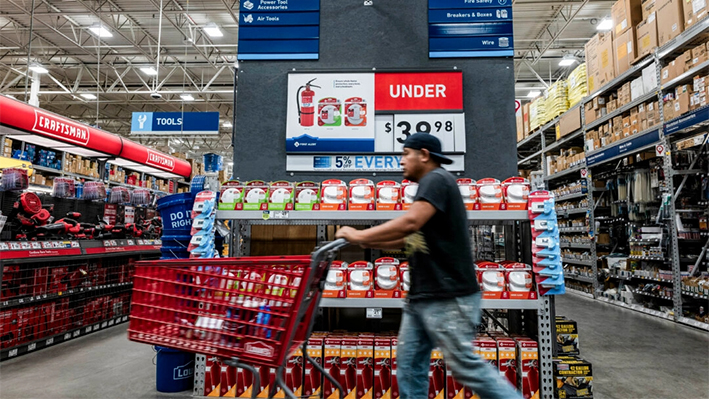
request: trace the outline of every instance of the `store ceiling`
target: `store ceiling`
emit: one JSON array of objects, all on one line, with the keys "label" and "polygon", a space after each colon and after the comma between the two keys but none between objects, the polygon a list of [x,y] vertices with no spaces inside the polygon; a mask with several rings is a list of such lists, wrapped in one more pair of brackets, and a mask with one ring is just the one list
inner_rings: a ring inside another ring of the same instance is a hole
[{"label": "store ceiling", "polygon": [[[1,0],[0,5],[0,93],[24,100],[32,82],[25,79],[28,61],[41,63],[50,72],[40,76],[40,107],[124,136],[130,135],[131,112],[139,111],[220,111],[222,122],[232,121],[234,66],[236,62],[239,0],[34,0]],[[532,89],[540,89],[573,68],[558,67],[558,62],[567,53],[583,58],[583,44],[596,33],[595,25],[602,17],[609,16],[613,0],[571,1],[514,0],[515,57],[517,97],[522,98]],[[140,142],[171,152],[190,152],[194,156],[206,152],[218,152],[230,157],[231,127],[222,126],[220,137],[181,137],[137,138]],[[103,25],[113,36],[99,39],[89,28]],[[224,36],[214,38],[204,31],[210,22],[217,25]],[[158,76],[148,76],[141,68],[155,67],[158,62]],[[179,95],[190,93],[195,101],[183,101]],[[84,98],[82,94],[97,94],[98,101]],[[151,98],[151,93],[156,91],[163,96],[158,99]],[[30,17],[34,2],[34,20]]]}]

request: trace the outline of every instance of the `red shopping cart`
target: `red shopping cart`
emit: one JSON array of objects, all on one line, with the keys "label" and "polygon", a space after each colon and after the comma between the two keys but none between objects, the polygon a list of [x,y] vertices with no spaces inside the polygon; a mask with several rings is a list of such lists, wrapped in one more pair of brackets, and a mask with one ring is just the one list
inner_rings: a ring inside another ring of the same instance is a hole
[{"label": "red shopping cart", "polygon": [[[215,259],[163,260],[137,262],[128,335],[129,340],[223,358],[227,364],[251,371],[254,378],[254,386],[260,386],[259,374],[252,365],[277,369],[275,384],[270,388],[269,399],[281,388],[287,398],[296,398],[286,386],[282,376],[286,361],[291,353],[309,339],[314,321],[313,314],[318,307],[325,278],[336,251],[348,244],[341,239],[318,248],[309,256],[248,257]],[[333,379],[303,349],[303,356],[339,389],[340,399],[344,398],[344,392],[338,381]],[[258,392],[252,390],[252,399]]]}]

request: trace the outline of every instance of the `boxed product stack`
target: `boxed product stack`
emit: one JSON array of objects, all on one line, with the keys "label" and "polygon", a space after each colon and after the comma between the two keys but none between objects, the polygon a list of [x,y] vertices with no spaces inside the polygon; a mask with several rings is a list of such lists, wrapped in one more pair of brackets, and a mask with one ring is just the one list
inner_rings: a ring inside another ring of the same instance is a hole
[{"label": "boxed product stack", "polygon": [[563,316],[556,316],[555,322],[556,326],[556,341],[557,357],[553,359],[553,368],[555,383],[555,397],[559,398],[578,399],[586,399],[593,398],[593,381],[592,364],[579,356],[578,326],[576,322]]},{"label": "boxed product stack", "polygon": [[546,92],[544,124],[557,116],[562,114],[569,109],[568,90],[567,81],[560,79],[548,87]]},{"label": "boxed product stack", "polygon": [[567,80],[568,90],[568,97],[569,107],[572,107],[581,101],[584,97],[588,95],[587,72],[587,63],[582,63],[571,72]]},{"label": "boxed product stack", "polygon": [[540,127],[548,121],[544,119],[546,115],[545,106],[545,99],[542,95],[530,103],[530,131],[534,131]]},{"label": "boxed product stack", "polygon": [[3,150],[2,156],[9,158],[13,157],[12,156],[12,148],[13,140],[8,138],[3,138],[4,141]]}]

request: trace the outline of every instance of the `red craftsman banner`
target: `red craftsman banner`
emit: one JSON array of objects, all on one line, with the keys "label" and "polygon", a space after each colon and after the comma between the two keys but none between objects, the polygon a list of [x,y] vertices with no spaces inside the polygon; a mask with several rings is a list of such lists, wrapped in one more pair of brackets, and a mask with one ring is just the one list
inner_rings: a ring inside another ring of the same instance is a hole
[{"label": "red craftsman banner", "polygon": [[121,137],[58,115],[0,95],[0,124],[48,138],[109,155],[126,159],[144,165],[186,177],[191,175],[191,165],[185,161],[151,149]]},{"label": "red craftsman banner", "polygon": [[385,113],[391,111],[463,111],[463,91],[462,72],[419,72],[403,73],[399,72],[385,73],[376,72],[375,77],[375,101],[377,113]]}]

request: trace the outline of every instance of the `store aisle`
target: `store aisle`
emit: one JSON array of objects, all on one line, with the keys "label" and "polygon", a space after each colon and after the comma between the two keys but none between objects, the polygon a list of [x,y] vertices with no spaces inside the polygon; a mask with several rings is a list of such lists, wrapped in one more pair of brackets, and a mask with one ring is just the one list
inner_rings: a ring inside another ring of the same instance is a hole
[{"label": "store aisle", "polygon": [[581,357],[593,363],[595,399],[624,399],[659,398],[668,399],[709,398],[709,333],[639,313],[571,294],[556,298],[556,313],[577,321],[579,329],[579,344]]},{"label": "store aisle", "polygon": [[155,368],[153,361],[154,352],[150,346],[128,341],[126,332],[128,323],[96,333],[0,364],[0,397],[4,399],[39,399],[120,398],[187,398],[191,396],[191,390],[175,394],[160,394],[155,389]]}]

